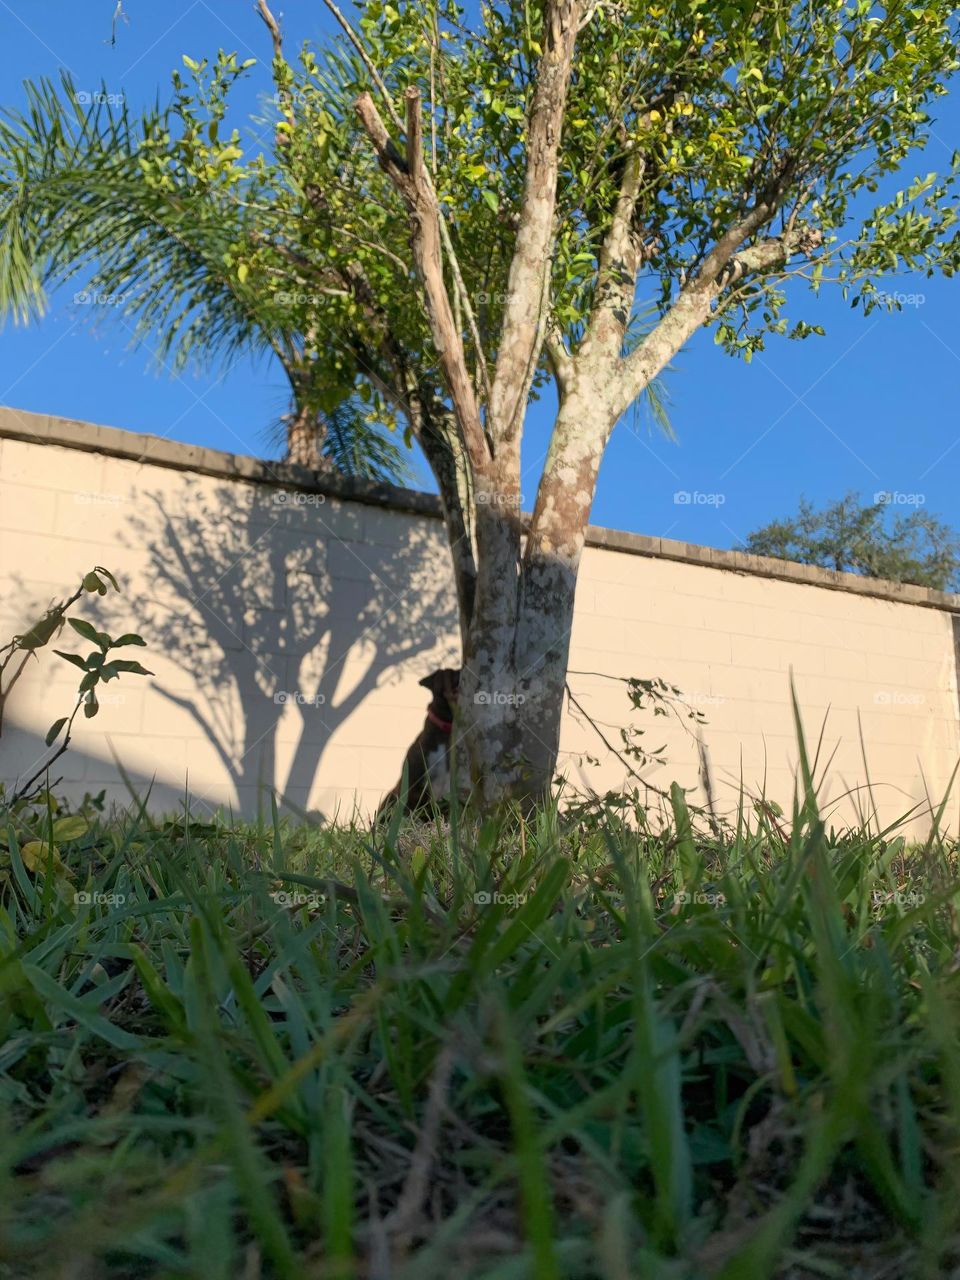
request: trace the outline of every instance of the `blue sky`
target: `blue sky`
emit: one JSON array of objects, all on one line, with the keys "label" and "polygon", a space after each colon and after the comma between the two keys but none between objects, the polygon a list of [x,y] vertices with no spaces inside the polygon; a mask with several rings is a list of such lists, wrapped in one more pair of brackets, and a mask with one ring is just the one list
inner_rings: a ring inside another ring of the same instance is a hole
[{"label": "blue sky", "polygon": [[[894,314],[876,312],[866,318],[834,294],[805,298],[789,314],[826,327],[826,337],[797,342],[774,338],[749,367],[724,356],[703,333],[677,359],[665,379],[676,442],[668,441],[650,424],[643,409],[617,429],[604,461],[592,518],[595,524],[722,547],[735,546],[752,528],[795,510],[801,496],[824,502],[854,488],[870,499],[877,490],[921,496],[926,507],[954,523],[960,466],[960,280],[898,278],[887,287],[922,300]],[[25,330],[7,326],[0,335],[0,404],[87,420],[235,452],[273,456],[267,428],[286,407],[285,382],[279,370],[266,362],[240,365],[223,374],[171,378],[153,367],[147,350],[128,350],[129,333],[110,315],[91,328],[88,308],[73,305],[73,289],[54,297],[47,318]],[[109,44],[114,0],[35,0],[29,7],[0,0],[0,104],[18,106],[23,102],[22,80],[70,69],[80,89],[123,93],[134,108],[167,96],[170,74],[185,53],[209,57],[220,47],[262,60],[235,101],[247,116],[270,91],[268,42],[251,0],[166,0],[163,4],[124,0],[130,24],[118,26],[116,46]],[[960,94],[956,88],[939,106],[930,147],[904,177],[945,167],[960,142]],[[332,29],[321,0],[287,0],[281,6],[289,54],[305,39],[325,40]],[[550,422],[543,407],[533,408],[525,446],[525,500],[531,504]]]}]

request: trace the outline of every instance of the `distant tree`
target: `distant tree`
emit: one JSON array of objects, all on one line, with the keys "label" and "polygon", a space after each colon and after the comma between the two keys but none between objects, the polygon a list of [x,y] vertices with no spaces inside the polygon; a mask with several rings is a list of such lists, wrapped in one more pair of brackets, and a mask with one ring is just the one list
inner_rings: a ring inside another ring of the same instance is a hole
[{"label": "distant tree", "polygon": [[878,500],[870,505],[863,504],[854,492],[820,509],[802,499],[798,514],[790,519],[774,521],[748,535],[744,549],[750,553],[945,590],[960,590],[960,535],[937,517],[915,506],[908,514],[892,515],[891,495],[876,495]]}]

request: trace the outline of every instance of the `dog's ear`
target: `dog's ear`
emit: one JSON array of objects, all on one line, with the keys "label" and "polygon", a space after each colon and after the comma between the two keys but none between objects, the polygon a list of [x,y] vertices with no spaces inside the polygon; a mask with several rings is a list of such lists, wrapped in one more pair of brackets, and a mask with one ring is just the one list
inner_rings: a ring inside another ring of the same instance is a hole
[{"label": "dog's ear", "polygon": [[424,687],[433,692],[437,692],[437,685],[438,681],[442,676],[442,671],[436,670],[418,681],[419,686]]}]

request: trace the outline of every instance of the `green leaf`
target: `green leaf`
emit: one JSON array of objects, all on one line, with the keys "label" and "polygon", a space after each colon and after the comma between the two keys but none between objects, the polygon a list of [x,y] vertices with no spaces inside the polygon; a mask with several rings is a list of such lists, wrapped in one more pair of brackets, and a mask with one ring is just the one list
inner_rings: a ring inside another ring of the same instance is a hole
[{"label": "green leaf", "polygon": [[137,1037],[112,1024],[109,1020],[93,1010],[86,999],[82,1000],[70,994],[63,985],[37,966],[23,962],[22,971],[37,992],[52,1010],[58,1010],[87,1031],[120,1050],[138,1050],[142,1045]]},{"label": "green leaf", "polygon": [[683,790],[677,783],[672,783],[670,789],[670,800],[675,822],[679,865],[685,888],[696,888],[699,881],[701,865],[693,839],[691,818]]},{"label": "green leaf", "polygon": [[87,664],[83,658],[76,654],[71,654],[64,651],[54,650],[55,654],[73,665],[86,672],[87,668]]},{"label": "green leaf", "polygon": [[134,645],[146,647],[146,642],[140,635],[133,633],[125,633],[118,638],[112,641],[111,648],[114,648],[129,645]]},{"label": "green leaf", "polygon": [[45,841],[33,840],[24,844],[20,852],[24,866],[33,874],[45,871],[51,866],[55,874],[69,874],[55,847],[51,850],[51,846]]},{"label": "green leaf", "polygon": [[105,672],[108,668],[114,673],[123,672],[147,676],[156,674],[151,671],[146,669],[138,662],[130,660],[113,660],[103,668]]},{"label": "green leaf", "polygon": [[185,1026],[183,1007],[153,966],[143,946],[133,946],[132,959],[147,998],[164,1019],[168,1027],[175,1032],[182,1032]]},{"label": "green leaf", "polygon": [[45,739],[45,746],[50,747],[67,722],[68,717],[63,717],[54,722],[54,723],[47,732]]},{"label": "green leaf", "polygon": [[104,633],[99,632],[93,625],[82,619],[69,618],[68,622],[74,630],[84,638],[98,645],[101,649],[105,650],[111,645],[110,637]]},{"label": "green leaf", "polygon": [[538,1137],[537,1119],[530,1102],[531,1087],[526,1077],[522,1052],[505,1008],[496,1008],[495,1028],[501,1053],[501,1085],[510,1119],[521,1196],[523,1225],[533,1262],[532,1273],[540,1280],[560,1280],[561,1273],[555,1251],[555,1230],[550,1178],[547,1172],[542,1144]]},{"label": "green leaf", "polygon": [[333,1264],[331,1275],[355,1276],[353,1241],[353,1228],[355,1185],[350,1129],[350,1118],[353,1099],[349,1089],[338,1081],[329,1087],[324,1107],[325,1121],[324,1144],[324,1194],[321,1200],[327,1253]]},{"label": "green leaf", "polygon": [[484,189],[481,193],[481,197],[491,210],[495,213],[499,213],[500,204],[498,195],[493,191],[489,189]]},{"label": "green leaf", "polygon": [[56,842],[63,843],[76,839],[85,834],[89,828],[89,823],[83,816],[74,814],[57,820],[53,826],[53,837]]}]

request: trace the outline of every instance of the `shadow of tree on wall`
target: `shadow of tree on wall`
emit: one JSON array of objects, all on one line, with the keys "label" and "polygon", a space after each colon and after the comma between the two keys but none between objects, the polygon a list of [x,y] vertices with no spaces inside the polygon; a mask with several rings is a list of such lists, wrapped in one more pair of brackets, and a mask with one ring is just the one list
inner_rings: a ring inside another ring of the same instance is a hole
[{"label": "shadow of tree on wall", "polygon": [[252,811],[269,787],[294,808],[305,809],[331,738],[392,667],[449,645],[457,620],[440,524],[427,526],[397,513],[304,494],[227,483],[212,490],[209,482],[187,485],[172,511],[169,492],[139,495],[144,511],[129,522],[133,542],[149,550],[148,597],[136,604],[137,626],[151,648],[162,652],[184,673],[183,689],[158,678],[153,691],[187,713],[199,727],[233,786],[241,809]]}]

